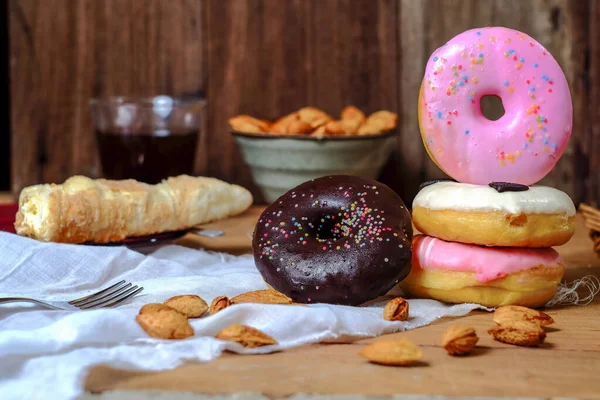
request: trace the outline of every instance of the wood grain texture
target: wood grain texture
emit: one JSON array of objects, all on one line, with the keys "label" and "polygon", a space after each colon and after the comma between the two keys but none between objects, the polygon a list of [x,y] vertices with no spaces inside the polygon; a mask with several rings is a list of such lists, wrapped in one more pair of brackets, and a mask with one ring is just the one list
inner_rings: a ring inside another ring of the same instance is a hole
[{"label": "wood grain texture", "polygon": [[314,105],[336,116],[347,104],[354,104],[368,113],[383,108],[397,111],[397,65],[396,4],[395,0],[354,0],[318,1],[241,0],[227,1],[209,0],[207,5],[208,21],[208,90],[210,105],[208,121],[210,134],[207,145],[210,150],[208,171],[211,175],[250,187],[261,201],[248,170],[241,159],[232,137],[228,133],[227,118],[237,114],[246,113],[268,119],[275,119],[303,106]]},{"label": "wood grain texture", "polygon": [[244,113],[272,119],[302,105],[306,98],[301,88],[305,81],[302,46],[297,46],[286,51],[286,38],[292,37],[302,40],[304,24],[297,21],[305,19],[303,7],[298,2],[281,4],[275,1],[251,1],[241,0],[225,2],[218,1],[208,1],[207,7],[208,55],[208,71],[210,78],[208,85],[209,105],[208,126],[211,133],[207,140],[207,147],[218,151],[211,151],[208,156],[208,173],[218,178],[225,179],[250,187],[255,196],[259,193],[251,184],[251,177],[229,132],[227,121],[229,117]]},{"label": "wood grain texture", "polygon": [[[412,367],[388,367],[371,364],[357,354],[367,344],[379,339],[367,339],[348,344],[321,344],[304,346],[267,355],[246,355],[224,354],[216,360],[204,363],[191,362],[172,370],[158,372],[126,371],[100,367],[93,368],[87,377],[85,385],[87,390],[95,392],[119,389],[126,390],[172,390],[216,394],[243,392],[263,393],[274,399],[300,393],[380,395],[424,394],[462,397],[473,396],[478,398],[486,396],[553,398],[564,395],[573,398],[600,398],[600,384],[597,375],[600,364],[600,344],[598,340],[600,303],[600,296],[591,305],[576,307],[558,307],[546,310],[557,322],[548,329],[546,341],[540,348],[526,348],[508,345],[493,340],[486,331],[495,325],[489,312],[476,312],[462,318],[444,318],[428,326],[405,332],[386,335],[380,339],[406,337],[418,344],[424,353],[423,363]],[[567,263],[565,279],[569,281],[590,274],[600,277],[600,260],[592,250],[592,244],[583,225],[583,218],[578,214],[575,238],[557,249]],[[239,251],[252,249],[249,235],[262,209],[254,206],[246,213],[230,221],[223,221],[207,226],[226,230],[227,234],[213,244],[212,250]],[[440,347],[444,331],[451,325],[464,324],[475,328],[480,340],[472,354],[461,357],[450,356]],[[187,237],[177,243],[195,248],[209,242],[205,238]]]},{"label": "wood grain texture", "polygon": [[[10,56],[9,39],[8,8],[8,4],[5,2],[0,3],[0,98],[3,104],[10,104],[9,75],[9,60]],[[10,143],[11,139],[10,130],[10,106],[6,106],[0,109],[0,118],[1,122],[0,131],[0,190],[5,191],[10,189],[10,168],[11,148]]]},{"label": "wood grain texture", "polygon": [[399,119],[400,142],[399,147],[393,155],[391,161],[401,173],[403,183],[402,189],[398,191],[409,207],[418,190],[419,185],[434,175],[443,176],[441,170],[436,174],[428,174],[425,167],[426,163],[432,163],[427,154],[420,136],[418,120],[418,97],[426,63],[429,57],[429,53],[426,47],[428,40],[425,25],[428,13],[424,6],[415,4],[413,0],[400,0],[398,13],[399,25],[399,42],[400,52],[398,89],[400,106]]},{"label": "wood grain texture", "polygon": [[[600,386],[596,373],[600,360],[600,352],[596,350],[580,351],[555,349],[555,336],[548,336],[548,344],[538,349],[501,345],[493,341],[485,331],[494,325],[489,314],[479,313],[460,319],[460,323],[474,326],[481,340],[469,357],[450,357],[440,345],[444,330],[451,325],[452,321],[441,322],[436,325],[402,334],[386,335],[384,339],[408,337],[421,347],[425,361],[412,367],[388,367],[369,363],[357,354],[366,343],[309,346],[268,355],[227,355],[208,363],[187,364],[174,370],[156,373],[116,370],[100,367],[93,368],[86,382],[86,389],[95,393],[112,390],[160,390],[185,391],[213,394],[247,392],[262,393],[271,398],[287,397],[299,393],[316,393],[326,395],[350,395],[391,396],[407,394],[419,394],[456,397],[499,397],[552,398],[558,394],[567,394],[571,398],[598,398]],[[582,323],[586,318],[563,318],[567,312],[551,315],[563,319],[565,324],[556,325],[566,333],[573,324]],[[587,334],[576,336],[592,343],[593,332],[586,330]],[[600,313],[600,305],[588,306],[589,313]]]},{"label": "wood grain texture", "polygon": [[[424,180],[439,178],[445,176],[427,156],[418,138],[418,123],[416,111],[416,103],[419,89],[415,82],[418,76],[420,82],[429,55],[448,40],[465,30],[487,25],[504,26],[525,32],[547,47],[564,70],[570,85],[574,108],[574,125],[572,138],[567,149],[555,168],[540,184],[553,186],[565,191],[578,202],[587,197],[583,183],[587,174],[585,170],[586,162],[581,157],[585,143],[587,94],[585,85],[587,41],[587,21],[589,17],[588,2],[575,0],[430,0],[419,2],[401,0],[399,13],[400,27],[400,47],[402,77],[399,81],[403,120],[403,138],[401,152],[406,162],[404,168]],[[416,194],[414,181],[405,197],[411,199]],[[590,181],[599,179],[590,175]]]},{"label": "wood grain texture", "polygon": [[589,41],[589,102],[585,110],[586,113],[585,140],[578,155],[583,158],[583,165],[588,167],[587,171],[583,171],[587,178],[585,183],[586,201],[600,207],[600,116],[598,112],[600,105],[600,43],[596,40],[600,35],[600,1],[592,1],[590,12],[589,38],[595,38]]},{"label": "wood grain texture", "polygon": [[167,2],[156,0],[135,1],[126,0],[11,0],[9,5],[11,48],[12,146],[12,189],[16,192],[26,185],[42,182],[60,182],[74,173],[97,177],[100,172],[88,105],[88,99],[95,96],[118,95],[194,94],[205,89],[206,81],[204,62],[203,3],[191,0],[178,0]]},{"label": "wood grain texture", "polygon": [[598,8],[598,0],[373,0],[173,0],[9,0],[10,35],[12,187],[15,192],[26,185],[44,181],[61,181],[75,172],[97,177],[100,172],[87,102],[91,96],[108,95],[192,94],[207,90],[209,107],[201,129],[195,173],[213,176],[244,185],[259,194],[228,130],[227,118],[243,112],[274,119],[302,106],[315,105],[336,116],[344,105],[353,104],[367,112],[385,108],[399,113],[400,143],[380,178],[398,192],[409,205],[422,181],[444,176],[426,154],[420,138],[416,112],[420,84],[427,59],[432,51],[457,34],[475,26],[502,25],[527,32],[548,48],[564,69],[571,88],[574,110],[574,125],[571,143],[553,171],[540,183],[564,189],[576,201],[600,201],[600,179],[595,168],[600,164],[596,99],[600,87],[598,45],[593,38],[599,34],[593,10]]}]

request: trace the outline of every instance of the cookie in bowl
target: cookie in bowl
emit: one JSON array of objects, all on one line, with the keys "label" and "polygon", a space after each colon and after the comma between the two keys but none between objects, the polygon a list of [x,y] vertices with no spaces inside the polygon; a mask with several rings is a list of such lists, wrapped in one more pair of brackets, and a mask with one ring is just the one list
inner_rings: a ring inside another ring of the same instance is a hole
[{"label": "cookie in bowl", "polygon": [[376,180],[397,142],[395,131],[398,116],[391,111],[382,110],[366,115],[353,105],[342,109],[338,120],[318,108],[305,107],[282,117],[272,122],[247,115],[241,115],[231,118],[229,122],[236,142],[256,184],[261,190],[266,201],[272,202],[290,189],[311,179],[329,175],[354,175]]}]

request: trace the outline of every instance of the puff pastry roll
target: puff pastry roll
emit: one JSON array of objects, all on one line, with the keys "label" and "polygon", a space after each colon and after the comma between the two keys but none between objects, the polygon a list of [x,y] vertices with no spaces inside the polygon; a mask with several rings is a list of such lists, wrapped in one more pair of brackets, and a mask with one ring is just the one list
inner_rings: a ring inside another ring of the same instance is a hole
[{"label": "puff pastry roll", "polygon": [[182,175],[166,179],[155,186],[132,180],[115,181],[100,179],[96,180],[81,176],[73,176],[60,185],[46,184],[31,186],[22,190],[19,197],[19,207],[16,217],[15,226],[17,234],[45,241],[72,243],[105,243],[123,240],[127,237],[141,236],[190,228],[200,224],[228,217],[245,211],[254,202],[251,193],[242,187],[211,178]]}]

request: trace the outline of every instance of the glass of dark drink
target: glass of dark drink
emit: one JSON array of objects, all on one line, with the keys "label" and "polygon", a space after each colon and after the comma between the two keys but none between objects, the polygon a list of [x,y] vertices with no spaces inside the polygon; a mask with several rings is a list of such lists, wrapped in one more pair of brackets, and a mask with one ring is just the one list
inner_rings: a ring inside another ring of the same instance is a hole
[{"label": "glass of dark drink", "polygon": [[199,132],[201,113],[205,104],[202,98],[177,98],[166,96],[156,96],[145,98],[115,97],[91,99],[90,103],[99,151],[103,175],[106,179],[135,179],[142,182],[154,184],[168,177],[184,174],[192,174],[195,158]]}]

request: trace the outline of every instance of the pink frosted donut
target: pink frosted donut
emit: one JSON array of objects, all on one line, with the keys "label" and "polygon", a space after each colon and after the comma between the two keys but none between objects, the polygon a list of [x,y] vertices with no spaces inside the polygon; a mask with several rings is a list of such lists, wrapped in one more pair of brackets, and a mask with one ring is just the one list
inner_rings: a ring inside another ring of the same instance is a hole
[{"label": "pink frosted donut", "polygon": [[410,295],[454,303],[472,302],[492,307],[511,304],[527,306],[541,306],[552,298],[564,273],[564,261],[556,251],[550,248],[492,248],[446,241],[418,234],[413,241],[413,251],[412,268],[408,277],[401,283],[401,287]]},{"label": "pink frosted donut", "polygon": [[[419,98],[419,123],[423,141],[431,158],[446,174],[463,183],[484,184],[494,181],[510,182],[531,185],[537,182],[550,172],[564,151],[572,130],[572,103],[567,81],[558,63],[542,45],[527,35],[518,31],[501,27],[487,27],[467,31],[455,37],[433,53],[427,64]],[[505,114],[496,121],[489,120],[482,113],[479,100],[486,95],[497,95],[503,102]]]}]

